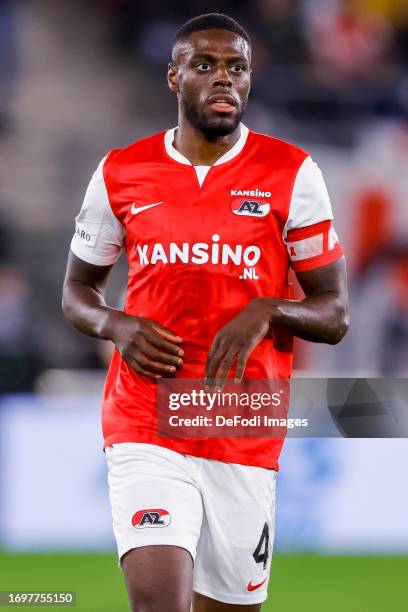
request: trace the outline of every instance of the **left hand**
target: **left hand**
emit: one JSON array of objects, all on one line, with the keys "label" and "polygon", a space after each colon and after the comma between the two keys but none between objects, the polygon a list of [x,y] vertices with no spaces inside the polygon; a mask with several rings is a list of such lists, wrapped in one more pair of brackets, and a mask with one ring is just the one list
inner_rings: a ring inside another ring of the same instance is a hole
[{"label": "left hand", "polygon": [[215,336],[208,355],[206,364],[205,381],[206,386],[214,386],[221,390],[225,383],[231,368],[235,360],[237,361],[235,377],[235,382],[241,382],[248,358],[253,350],[265,337],[269,331],[271,316],[271,299],[263,298],[256,298],[249,303],[239,314],[217,332]]}]

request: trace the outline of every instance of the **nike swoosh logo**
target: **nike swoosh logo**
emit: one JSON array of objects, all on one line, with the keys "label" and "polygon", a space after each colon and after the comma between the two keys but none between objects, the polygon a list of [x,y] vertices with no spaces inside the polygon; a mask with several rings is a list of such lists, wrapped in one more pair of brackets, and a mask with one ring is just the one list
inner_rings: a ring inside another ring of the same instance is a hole
[{"label": "nike swoosh logo", "polygon": [[264,584],[267,579],[266,577],[263,581],[257,584],[253,585],[250,580],[249,584],[248,582],[247,590],[250,592],[255,590],[259,588]]},{"label": "nike swoosh logo", "polygon": [[148,209],[159,205],[163,203],[163,201],[162,201],[155,203],[139,207],[136,206],[135,203],[133,203],[131,209],[131,213],[134,215],[138,214]]}]

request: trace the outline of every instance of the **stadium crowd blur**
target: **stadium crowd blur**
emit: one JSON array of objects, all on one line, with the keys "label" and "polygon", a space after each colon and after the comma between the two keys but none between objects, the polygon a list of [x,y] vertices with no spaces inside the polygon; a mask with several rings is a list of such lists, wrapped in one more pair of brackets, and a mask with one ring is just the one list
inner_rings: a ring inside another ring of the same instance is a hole
[{"label": "stadium crowd blur", "polygon": [[[297,367],[327,375],[366,373],[381,376],[408,374],[408,174],[405,169],[408,162],[408,0],[221,0],[217,2],[193,0],[151,0],[147,3],[130,0],[59,0],[0,0],[0,389],[2,393],[46,388],[41,371],[80,369],[91,370],[105,368],[105,355],[98,343],[71,330],[61,317],[60,296],[66,257],[73,226],[90,175],[106,151],[176,124],[176,101],[167,89],[165,77],[172,38],[177,28],[188,18],[209,11],[224,12],[236,18],[249,32],[253,40],[254,73],[251,97],[245,122],[253,129],[294,142],[310,151],[323,170],[333,202],[337,228],[349,260],[352,331],[336,349],[299,344]],[[118,305],[126,276],[123,258],[113,276],[109,300]]]}]

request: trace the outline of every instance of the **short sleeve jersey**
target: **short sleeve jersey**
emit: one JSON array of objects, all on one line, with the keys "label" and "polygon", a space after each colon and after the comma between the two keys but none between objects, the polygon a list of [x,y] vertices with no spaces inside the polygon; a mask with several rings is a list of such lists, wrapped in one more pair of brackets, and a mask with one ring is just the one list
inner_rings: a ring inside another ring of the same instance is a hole
[{"label": "short sleeve jersey", "polygon": [[[111,151],[100,163],[88,186],[82,207],[76,219],[76,230],[70,246],[74,254],[90,264],[106,266],[114,264],[125,250],[129,269],[125,313],[155,320],[183,338],[184,364],[177,376],[185,378],[202,378],[209,349],[216,332],[256,297],[290,298],[288,275],[290,266],[296,271],[312,270],[334,262],[342,256],[341,246],[332,224],[333,215],[329,196],[320,170],[307,152],[283,141],[251,131],[241,123],[239,138],[235,145],[212,166],[194,166],[173,146],[175,128],[138,141],[125,148]],[[217,438],[205,439],[161,438],[157,436],[155,417],[156,384],[152,379],[134,372],[115,349],[106,379],[103,402],[102,423],[105,446],[120,442],[141,442],[161,445],[183,453],[224,461],[277,469],[283,440],[262,438]],[[252,351],[244,376],[252,378],[290,378],[292,366],[292,337],[287,330],[277,328]]]}]

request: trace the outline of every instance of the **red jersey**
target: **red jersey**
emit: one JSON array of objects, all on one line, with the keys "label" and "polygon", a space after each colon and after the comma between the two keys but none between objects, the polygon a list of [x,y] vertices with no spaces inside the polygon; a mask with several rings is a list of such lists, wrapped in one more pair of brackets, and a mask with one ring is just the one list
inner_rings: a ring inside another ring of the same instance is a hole
[{"label": "red jersey", "polygon": [[[76,256],[95,265],[112,265],[125,249],[129,267],[125,313],[156,320],[183,338],[184,364],[176,376],[184,378],[203,378],[206,358],[214,335],[253,299],[259,297],[289,298],[288,272],[290,264],[297,270],[307,270],[323,266],[339,258],[342,252],[332,225],[331,205],[320,170],[305,151],[280,140],[250,131],[241,123],[239,141],[212,166],[194,166],[173,147],[175,128],[138,141],[125,148],[111,151],[102,161],[90,182],[81,211],[76,219],[77,227],[70,247]],[[266,438],[230,438],[190,439],[158,437],[155,424],[156,382],[132,370],[115,349],[108,372],[104,391],[102,423],[105,446],[122,442],[153,443],[182,453],[223,461],[277,469],[283,440]],[[244,376],[254,378],[290,378],[292,365],[292,336],[277,327],[271,338],[265,339],[254,349],[248,361]]]}]

